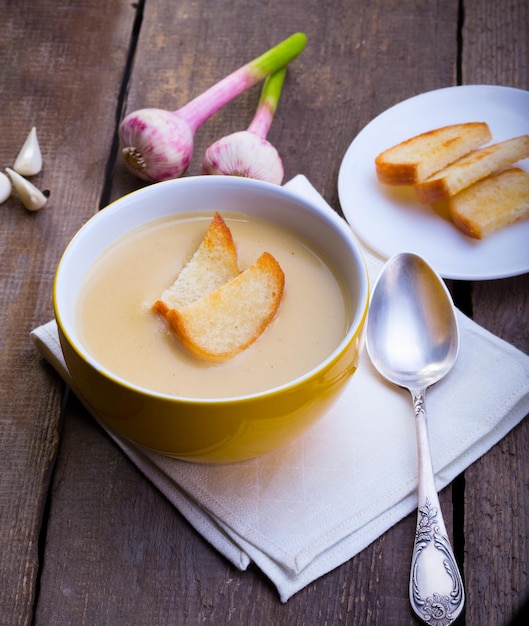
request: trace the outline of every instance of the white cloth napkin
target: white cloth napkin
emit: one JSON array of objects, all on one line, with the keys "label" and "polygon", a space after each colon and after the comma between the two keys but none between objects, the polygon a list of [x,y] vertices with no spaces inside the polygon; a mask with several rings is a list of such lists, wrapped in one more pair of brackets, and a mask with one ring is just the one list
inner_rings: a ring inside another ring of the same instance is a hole
[{"label": "white cloth napkin", "polygon": [[[338,403],[312,429],[291,445],[256,459],[232,465],[212,466],[182,462],[145,450],[110,432],[110,436],[132,461],[214,547],[242,571],[253,561],[275,584],[283,603],[304,586],[353,557],[416,507],[417,466],[413,411],[409,394],[385,382],[374,370],[364,350],[360,365]],[[529,357],[480,327],[458,311],[461,340],[459,359],[450,374],[427,393],[430,439],[438,489],[442,488],[495,444],[529,412]],[[71,382],[60,348],[55,320],[31,332],[37,348],[70,386]],[[299,175],[285,186],[330,208],[305,177]],[[365,250],[365,259],[373,282],[383,263]]]}]

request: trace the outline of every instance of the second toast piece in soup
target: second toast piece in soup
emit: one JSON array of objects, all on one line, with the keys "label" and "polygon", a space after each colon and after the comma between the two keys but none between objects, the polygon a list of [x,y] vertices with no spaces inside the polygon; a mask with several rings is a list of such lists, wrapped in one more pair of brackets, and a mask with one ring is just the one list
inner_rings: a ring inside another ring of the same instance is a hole
[{"label": "second toast piece in soup", "polygon": [[273,319],[278,309],[284,289],[284,273],[275,258],[265,251],[255,263],[232,280],[213,292],[180,309],[172,309],[167,312],[167,320],[186,347],[192,352],[205,359],[224,360],[234,356],[246,348],[258,338]]}]

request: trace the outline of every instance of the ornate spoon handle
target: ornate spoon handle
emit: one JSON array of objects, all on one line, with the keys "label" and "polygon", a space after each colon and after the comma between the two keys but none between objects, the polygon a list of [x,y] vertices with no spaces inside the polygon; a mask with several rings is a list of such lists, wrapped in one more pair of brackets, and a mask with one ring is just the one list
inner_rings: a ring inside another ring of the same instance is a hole
[{"label": "ornate spoon handle", "polygon": [[426,389],[411,390],[415,413],[418,456],[419,479],[418,484],[418,512],[416,533],[411,565],[409,593],[412,608],[418,617],[427,624],[438,626],[447,626],[453,623],[462,611],[465,599],[463,584],[447,533],[436,489],[429,445],[424,398]]}]

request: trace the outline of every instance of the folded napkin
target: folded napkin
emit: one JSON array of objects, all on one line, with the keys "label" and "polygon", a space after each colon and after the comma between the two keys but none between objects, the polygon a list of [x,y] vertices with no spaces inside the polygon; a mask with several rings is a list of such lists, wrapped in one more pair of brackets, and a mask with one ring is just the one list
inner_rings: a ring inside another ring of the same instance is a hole
[{"label": "folded napkin", "polygon": [[[306,585],[353,557],[416,507],[417,462],[413,409],[408,392],[388,384],[375,372],[364,349],[359,367],[337,404],[311,430],[285,448],[246,462],[220,466],[200,465],[171,459],[141,448],[109,431],[109,436],[205,538],[233,564],[244,571],[252,560],[275,584],[283,603]],[[438,490],[445,486],[496,443],[529,412],[529,357],[458,313],[461,341],[459,357],[451,373],[429,391],[426,398],[429,421],[429,432]],[[37,348],[68,384],[72,383],[60,349],[55,320],[31,332]],[[305,177],[299,175],[285,186],[331,210]],[[374,281],[384,262],[364,250],[370,278]]]}]

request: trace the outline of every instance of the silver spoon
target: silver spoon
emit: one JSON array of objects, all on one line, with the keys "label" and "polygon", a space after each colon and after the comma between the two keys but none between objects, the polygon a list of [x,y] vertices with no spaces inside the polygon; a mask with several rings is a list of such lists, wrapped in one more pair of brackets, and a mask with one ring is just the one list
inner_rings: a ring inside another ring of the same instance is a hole
[{"label": "silver spoon", "polygon": [[462,611],[465,597],[463,585],[444,522],[436,489],[428,438],[425,404],[426,389],[446,375],[452,367],[457,357],[459,342],[458,328],[450,295],[443,282],[423,259],[411,253],[403,253],[395,256],[387,262],[374,287],[369,311],[366,340],[368,353],[376,369],[389,381],[410,391],[414,405],[418,455],[418,519],[412,558],[409,589],[411,606],[418,617],[426,623],[442,626],[451,624]]}]

